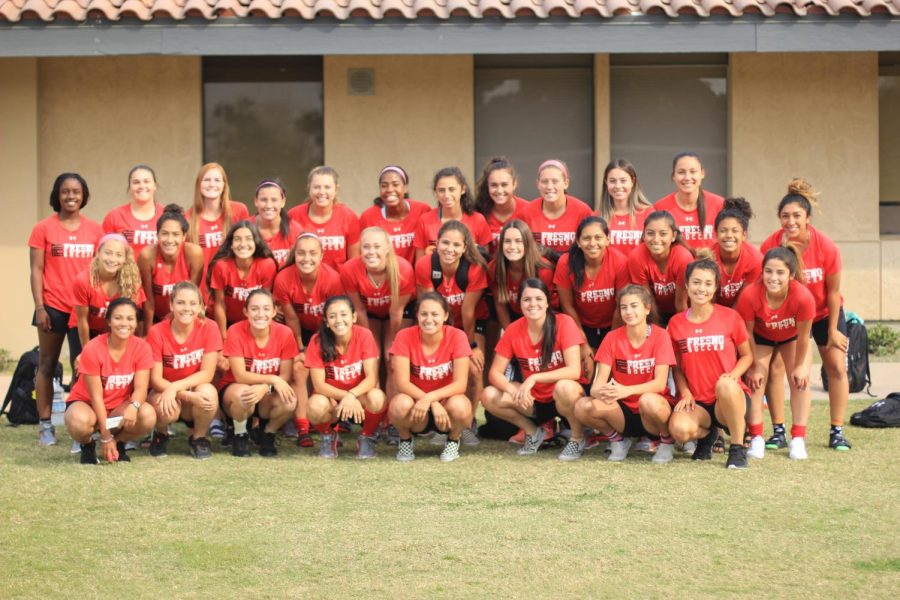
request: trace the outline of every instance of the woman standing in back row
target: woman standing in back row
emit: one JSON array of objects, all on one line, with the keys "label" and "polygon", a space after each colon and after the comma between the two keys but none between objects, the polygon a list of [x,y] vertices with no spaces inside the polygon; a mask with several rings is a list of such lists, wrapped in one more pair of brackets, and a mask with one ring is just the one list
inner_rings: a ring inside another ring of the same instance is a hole
[{"label": "woman standing in back row", "polygon": [[157,242],[156,227],[157,219],[162,215],[163,207],[154,200],[157,189],[157,182],[155,173],[152,168],[146,165],[137,165],[130,170],[128,177],[128,192],[130,196],[130,202],[108,212],[102,223],[103,233],[119,233],[125,237],[134,257],[138,257],[143,248]]},{"label": "woman standing in back row", "polygon": [[403,258],[413,265],[415,258],[414,237],[419,217],[430,210],[427,204],[410,199],[408,191],[409,177],[404,168],[394,165],[388,165],[382,169],[379,175],[379,195],[374,201],[374,205],[365,210],[360,216],[359,222],[361,230],[371,227],[379,227],[387,232],[398,258]]},{"label": "woman standing in back row", "polygon": [[699,155],[691,152],[684,152],[674,157],[672,179],[676,187],[676,191],[656,201],[655,210],[664,210],[672,214],[685,242],[693,248],[707,247],[713,244],[715,240],[714,222],[724,203],[724,199],[718,195],[703,189],[702,184],[705,174]]}]

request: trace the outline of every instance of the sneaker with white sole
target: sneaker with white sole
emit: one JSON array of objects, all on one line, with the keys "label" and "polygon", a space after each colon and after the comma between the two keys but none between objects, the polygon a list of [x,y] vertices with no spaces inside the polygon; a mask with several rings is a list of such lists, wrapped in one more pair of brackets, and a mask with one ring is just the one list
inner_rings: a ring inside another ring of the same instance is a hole
[{"label": "sneaker with white sole", "polygon": [[697,444],[696,440],[690,440],[692,441],[685,442],[682,446],[682,452],[686,454],[691,454],[691,455],[695,452]]},{"label": "sneaker with white sole", "polygon": [[377,441],[376,437],[361,435],[359,435],[357,439],[357,453],[356,457],[359,459],[372,459],[376,457],[375,449],[375,445]]},{"label": "sneaker with white sole", "polygon": [[795,460],[804,460],[808,459],[808,455],[805,442],[805,438],[799,437],[795,437],[790,440],[789,447],[789,458]]},{"label": "sneaker with white sole", "polygon": [[463,445],[470,446],[477,446],[480,444],[480,440],[477,436],[477,434],[473,427],[472,429],[467,428],[463,430],[461,436],[460,440]]},{"label": "sneaker with white sole", "polygon": [[81,445],[78,441],[73,441],[72,446],[70,450],[70,454],[79,454],[81,451]]},{"label": "sneaker with white sole", "polygon": [[125,443],[125,449],[128,450],[133,450],[140,449],[141,447],[141,441],[137,440],[132,440]]},{"label": "sneaker with white sole", "polygon": [[39,426],[39,446],[53,446],[57,444],[57,440],[55,434],[55,429],[53,425],[48,422],[46,423],[42,422]]},{"label": "sneaker with white sole", "polygon": [[336,444],[335,438],[337,434],[333,433],[331,434],[324,434],[320,436],[320,450],[318,455],[320,458],[333,459],[337,457]]},{"label": "sneaker with white sole", "polygon": [[637,442],[633,444],[633,448],[635,451],[648,452],[654,452],[656,449],[656,444],[646,436],[642,436]]},{"label": "sneaker with white sole", "polygon": [[415,455],[414,451],[413,440],[411,439],[406,440],[400,439],[398,443],[398,450],[396,456],[396,460],[403,462],[407,462],[415,460]]},{"label": "sneaker with white sole", "polygon": [[659,443],[656,452],[651,460],[655,464],[666,464],[672,461],[674,457],[674,444],[668,443]]},{"label": "sneaker with white sole", "polygon": [[545,438],[545,431],[543,427],[538,426],[536,429],[535,434],[529,435],[526,433],[524,442],[521,448],[517,449],[517,454],[520,456],[534,455],[539,449]]},{"label": "sneaker with white sole", "polygon": [[560,454],[559,454],[558,459],[562,461],[574,461],[581,458],[585,447],[585,442],[586,438],[582,438],[581,440],[575,440],[570,438]]},{"label": "sneaker with white sole", "polygon": [[762,436],[754,436],[750,441],[749,448],[747,452],[747,456],[754,459],[763,459],[765,454],[766,442]]},{"label": "sneaker with white sole", "polygon": [[441,453],[439,458],[441,462],[451,462],[459,458],[460,440],[453,440],[447,439],[446,443],[442,452]]},{"label": "sneaker with white sole", "polygon": [[625,438],[619,441],[614,441],[610,442],[610,447],[611,451],[608,460],[616,462],[625,460],[634,441],[634,438]]}]

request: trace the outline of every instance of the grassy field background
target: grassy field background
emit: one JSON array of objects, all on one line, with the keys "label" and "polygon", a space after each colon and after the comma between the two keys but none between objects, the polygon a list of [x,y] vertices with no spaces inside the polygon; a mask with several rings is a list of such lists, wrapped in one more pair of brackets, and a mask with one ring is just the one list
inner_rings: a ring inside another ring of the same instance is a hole
[{"label": "grassy field background", "polygon": [[[790,462],[785,451],[772,453],[743,472],[727,471],[721,454],[710,463],[694,463],[684,456],[667,466],[652,465],[647,454],[635,453],[623,464],[608,463],[600,448],[589,451],[581,461],[569,465],[556,460],[557,450],[519,459],[510,443],[486,442],[446,466],[436,459],[440,449],[418,440],[416,461],[405,465],[393,460],[394,448],[380,444],[377,460],[362,463],[354,460],[351,440],[337,461],[324,461],[282,439],[278,459],[234,459],[214,443],[215,458],[202,463],[189,458],[183,429],[172,442],[168,458],[154,460],[143,451],[132,451],[133,463],[82,468],[63,434],[57,447],[38,448],[33,427],[0,427],[0,533],[0,597],[142,598],[147,597],[393,597],[404,598],[551,597],[896,598],[900,590],[900,430],[847,430],[855,449],[842,455],[827,449],[827,404],[817,401],[814,406],[808,462]],[[851,410],[860,410],[868,402],[852,401]]]}]

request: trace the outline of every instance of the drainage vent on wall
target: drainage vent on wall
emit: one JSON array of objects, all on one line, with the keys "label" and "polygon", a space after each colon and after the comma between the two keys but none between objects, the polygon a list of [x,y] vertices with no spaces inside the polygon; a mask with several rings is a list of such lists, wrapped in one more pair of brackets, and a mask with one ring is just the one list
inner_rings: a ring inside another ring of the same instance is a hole
[{"label": "drainage vent on wall", "polygon": [[371,96],[375,95],[375,78],[374,69],[368,68],[355,68],[347,70],[348,95],[353,96]]}]

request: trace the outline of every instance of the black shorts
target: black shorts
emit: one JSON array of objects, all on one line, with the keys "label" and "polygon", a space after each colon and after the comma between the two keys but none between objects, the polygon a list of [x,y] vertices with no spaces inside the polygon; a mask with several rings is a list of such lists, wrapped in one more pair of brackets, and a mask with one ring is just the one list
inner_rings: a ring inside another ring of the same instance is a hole
[{"label": "black shorts", "polygon": [[666,328],[668,324],[671,319],[676,313],[664,313],[660,312],[659,315],[660,327]]},{"label": "black shorts", "polygon": [[780,341],[776,341],[770,340],[761,336],[754,332],[753,336],[756,344],[759,345],[773,347],[777,347],[797,340],[797,335],[795,335],[790,338],[786,340]]},{"label": "black shorts", "polygon": [[620,432],[623,437],[628,437],[632,438],[641,437],[646,437],[654,439],[659,438],[647,432],[643,425],[640,414],[632,412],[623,400],[617,401],[624,418],[624,430]]},{"label": "black shorts", "polygon": [[[53,333],[62,334],[66,334],[69,330],[68,321],[69,323],[70,314],[46,305],[44,307],[50,319],[51,329],[49,330]],[[36,311],[33,313],[32,326],[37,326]],[[77,331],[77,327],[70,328]]]},{"label": "black shorts", "polygon": [[589,345],[594,352],[598,350],[601,343],[605,336],[609,333],[610,329],[608,328],[602,328],[582,326],[582,329]]},{"label": "black shorts", "polygon": [[[715,415],[715,403],[708,405],[700,402],[696,402],[695,405],[701,407],[706,410],[710,417],[712,426],[718,427],[722,429],[730,435],[728,428],[723,424],[718,421]],[[745,400],[745,414],[749,413],[751,401],[750,395],[744,392]]]},{"label": "black shorts", "polygon": [[476,334],[486,335],[487,327],[488,320],[476,320],[474,330]]},{"label": "black shorts", "polygon": [[427,413],[427,420],[424,428],[420,431],[416,432],[411,432],[415,435],[425,435],[434,432],[445,434],[449,434],[449,429],[445,430],[439,429],[436,424],[433,413],[430,407]]},{"label": "black shorts", "polygon": [[[406,319],[415,320],[415,311],[416,303],[414,299],[405,305],[402,315],[402,319]],[[389,315],[380,316],[373,314],[367,311],[367,318],[384,322],[391,320]]]},{"label": "black shorts", "polygon": [[527,417],[538,426],[540,426],[549,421],[559,416],[554,402],[539,402],[535,401],[533,405],[533,415]]},{"label": "black shorts", "polygon": [[[827,346],[828,342],[828,316],[814,322],[811,331],[811,336],[814,340],[817,346]],[[847,325],[843,307],[839,308],[838,325],[838,329],[842,334],[847,335]]]},{"label": "black shorts", "polygon": [[304,349],[307,347],[312,337],[316,332],[307,330],[301,326],[300,331],[302,344]]}]

